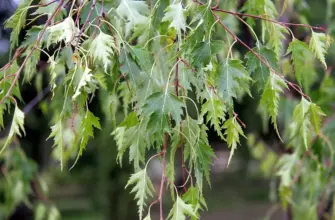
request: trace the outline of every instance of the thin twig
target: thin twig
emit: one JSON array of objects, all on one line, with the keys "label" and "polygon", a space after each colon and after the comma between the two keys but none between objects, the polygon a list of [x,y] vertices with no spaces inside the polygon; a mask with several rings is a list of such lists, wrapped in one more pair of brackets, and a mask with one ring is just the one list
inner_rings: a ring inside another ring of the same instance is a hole
[{"label": "thin twig", "polygon": [[86,19],[84,23],[77,36],[79,38],[83,33],[87,24],[88,24],[91,18],[93,10],[94,10],[96,6],[97,0],[93,0],[93,2],[91,6],[90,10]]},{"label": "thin twig", "polygon": [[239,118],[237,113],[233,112],[234,117],[238,120],[243,127],[244,128],[246,128],[246,126],[244,122]]},{"label": "thin twig", "polygon": [[219,24],[236,40],[246,48],[253,54],[265,65],[275,74],[283,79],[289,86],[295,90],[302,96],[306,98],[310,101],[311,101],[311,98],[307,95],[303,93],[300,87],[293,83],[287,80],[279,74],[273,68],[264,58],[250,47],[243,41],[234,33],[223,23],[218,15],[213,11],[212,12],[213,14],[218,21]]},{"label": "thin twig", "polygon": [[[264,17],[262,16],[250,14],[240,13],[222,9],[219,8],[214,6],[210,9],[213,11],[221,12],[233,15],[235,16],[248,17],[256,19],[259,19],[267,21],[278,24],[285,27],[290,26],[296,26],[310,28],[317,30],[320,30],[324,32],[327,32],[326,28],[313,26],[307,24],[291,23],[286,22],[282,22]],[[197,0],[192,0],[195,2],[201,5],[203,5],[205,4]]]},{"label": "thin twig", "polygon": [[324,32],[328,32],[327,31],[326,29],[322,27],[312,26],[308,24],[292,23],[285,22],[281,22],[276,20],[271,19],[261,16],[250,14],[241,13],[237,12],[230,11],[218,8],[212,8],[212,10],[229,14],[236,16],[247,17],[264,20],[270,22],[278,24],[286,28],[288,27],[286,26],[297,26],[301,27],[310,28],[317,30],[320,30]]},{"label": "thin twig", "polygon": [[4,70],[7,70],[17,58],[18,57],[21,55],[24,50],[24,48],[18,48],[15,53],[11,61],[1,68],[0,67],[0,72]]}]

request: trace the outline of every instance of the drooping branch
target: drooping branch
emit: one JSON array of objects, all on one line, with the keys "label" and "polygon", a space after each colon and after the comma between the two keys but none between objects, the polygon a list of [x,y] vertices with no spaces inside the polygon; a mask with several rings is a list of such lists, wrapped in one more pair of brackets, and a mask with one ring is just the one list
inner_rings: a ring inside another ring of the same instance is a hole
[{"label": "drooping branch", "polygon": [[295,90],[302,96],[306,98],[310,101],[311,101],[311,98],[309,96],[302,92],[302,89],[297,85],[296,84],[289,81],[282,76],[268,63],[266,59],[265,59],[258,53],[250,47],[242,40],[232,31],[223,23],[218,15],[213,11],[212,12],[214,16],[217,20],[220,25],[237,41],[250,51],[253,55],[255,55],[257,59],[258,59],[271,70],[271,72],[282,78],[289,86]]}]

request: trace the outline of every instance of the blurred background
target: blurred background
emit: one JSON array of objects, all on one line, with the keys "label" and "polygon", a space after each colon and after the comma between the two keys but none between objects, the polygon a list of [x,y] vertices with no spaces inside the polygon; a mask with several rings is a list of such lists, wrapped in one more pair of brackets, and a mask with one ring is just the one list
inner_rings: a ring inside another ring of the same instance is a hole
[{"label": "blurred background", "polygon": [[[27,156],[31,167],[39,172],[41,193],[33,199],[56,205],[64,220],[78,220],[113,219],[118,220],[137,219],[137,208],[129,189],[124,190],[133,166],[128,166],[125,157],[122,169],[116,162],[116,145],[111,135],[112,125],[104,122],[103,108],[97,101],[93,101],[92,106],[95,115],[100,116],[103,130],[96,133],[94,140],[90,140],[86,150],[74,169],[61,172],[58,164],[51,155],[52,140],[46,140],[50,132],[48,108],[48,101],[51,97],[48,88],[43,87],[48,84],[37,75],[30,85],[23,86],[21,92],[23,97],[26,116],[26,137],[20,140],[20,144]],[[256,104],[253,99],[246,97],[235,105],[241,119],[247,126],[245,133],[248,134],[248,139],[243,139],[235,154],[231,165],[226,169],[229,152],[225,143],[221,142],[214,131],[209,131],[209,138],[217,156],[213,166],[211,188],[206,187],[204,194],[209,210],[203,213],[201,219],[207,220],[226,219],[238,220],[243,219],[289,219],[287,213],[283,212],[278,204],[271,202],[276,200],[277,181],[271,170],[278,157],[274,152],[283,148],[278,141],[276,134],[271,128],[263,130],[262,120],[258,113]],[[324,26],[332,29],[329,14],[332,9],[331,5],[332,0],[300,0],[301,6],[307,22],[312,25]],[[4,28],[4,22],[15,10],[20,0],[0,0],[0,67],[9,61],[10,35],[10,30]],[[33,211],[25,205],[17,205],[12,219],[32,219]],[[160,181],[160,161],[154,161],[150,163],[150,175],[157,188]],[[269,151],[266,160],[260,161],[255,159],[256,151],[265,149]],[[240,37],[248,39],[249,34],[246,28],[240,26]],[[280,19],[290,20],[295,16],[294,11],[290,10]],[[334,48],[332,47],[329,54],[328,61],[334,64]],[[152,219],[158,219],[158,211],[156,205],[152,211]],[[38,65],[42,73],[47,62],[42,59]],[[167,207],[172,207],[167,195],[164,201]],[[1,137],[5,136],[7,129],[0,131]],[[118,116],[120,122],[123,117],[121,110]],[[5,118],[5,125],[9,122],[11,118]],[[178,175],[181,182],[181,169]],[[284,98],[282,102],[288,102]],[[285,109],[281,108],[284,114]],[[0,184],[4,184],[2,179]]]}]

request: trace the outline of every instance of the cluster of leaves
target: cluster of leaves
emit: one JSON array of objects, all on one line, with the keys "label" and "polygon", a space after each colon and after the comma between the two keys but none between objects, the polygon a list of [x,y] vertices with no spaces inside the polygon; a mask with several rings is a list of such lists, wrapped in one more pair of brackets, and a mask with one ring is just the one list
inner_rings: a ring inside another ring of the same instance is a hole
[{"label": "cluster of leaves", "polygon": [[[101,94],[106,115],[115,125],[114,135],[118,148],[117,159],[121,165],[125,152],[129,151],[129,162],[134,165],[134,171],[126,187],[131,187],[137,201],[139,217],[143,218],[149,197],[154,196],[154,187],[147,173],[148,155],[156,151],[155,157],[162,157],[162,185],[169,184],[174,203],[167,219],[186,219],[187,215],[195,219],[199,218],[199,211],[207,208],[202,191],[204,179],[210,184],[210,170],[215,154],[208,141],[207,130],[212,127],[231,150],[228,165],[240,141],[245,136],[242,128],[244,124],[234,110],[234,102],[246,95],[252,96],[254,88],[256,97],[260,94],[259,108],[265,116],[265,120],[270,119],[279,137],[295,153],[282,155],[278,160],[278,174],[281,179],[280,191],[283,204],[294,203],[292,181],[297,162],[308,152],[312,155],[311,147],[317,136],[325,137],[321,123],[325,114],[298,85],[289,81],[282,73],[281,60],[283,56],[291,57],[296,80],[302,88],[309,88],[315,81],[312,68],[316,58],[326,69],[325,54],[332,40],[329,36],[310,27],[311,33],[309,43],[297,39],[286,25],[275,20],[279,16],[272,0],[247,0],[241,10],[249,15],[246,21],[240,20],[248,26],[254,37],[256,46],[252,49],[236,36],[230,25],[226,25],[228,20],[227,13],[239,20],[241,14],[233,12],[238,1],[228,3],[217,1],[218,5],[196,1],[175,1],[171,3],[167,0],[150,1],[150,5],[143,1],[128,0],[112,1],[83,1],[79,4],[62,0],[36,6],[24,0],[14,15],[7,21],[6,26],[13,29],[11,40],[13,49],[18,43],[18,35],[25,24],[28,9],[39,7],[31,16],[46,16],[46,23],[29,29],[17,52],[23,60],[19,67],[16,57],[1,70],[0,121],[3,128],[3,115],[6,110],[10,111],[12,101],[15,105],[13,121],[2,151],[6,152],[14,137],[24,133],[24,114],[20,109],[16,100],[21,100],[18,80],[22,75],[25,82],[30,82],[38,71],[37,65],[42,52],[48,57],[49,71],[48,79],[53,96],[50,102],[53,117],[50,136],[54,141],[54,155],[60,162],[61,169],[66,168],[73,158],[76,162],[83,153],[89,140],[97,129],[102,129],[99,118],[89,110],[92,99]],[[285,92],[297,91],[301,100],[290,113],[289,122],[282,130],[278,126],[279,106]],[[183,155],[183,164],[189,176],[184,181],[188,189],[183,195],[179,194],[174,184],[175,176],[175,156],[180,150]],[[240,43],[250,51],[243,56],[234,49],[235,43]],[[123,109],[125,120],[117,125],[115,115],[119,107]],[[261,42],[253,28],[261,26]],[[162,205],[163,193],[162,186],[157,201]],[[283,39],[291,40],[287,49],[283,47]],[[150,219],[150,207],[145,219]],[[326,83],[333,85],[331,78]],[[255,19],[262,20],[259,25]],[[220,10],[228,8],[233,11]],[[196,181],[188,181],[194,177]]]}]

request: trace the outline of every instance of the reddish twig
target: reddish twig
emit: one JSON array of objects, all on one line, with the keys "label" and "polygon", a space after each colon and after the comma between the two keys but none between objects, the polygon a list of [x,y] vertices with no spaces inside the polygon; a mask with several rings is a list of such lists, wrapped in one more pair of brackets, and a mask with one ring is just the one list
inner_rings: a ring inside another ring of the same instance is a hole
[{"label": "reddish twig", "polygon": [[[214,6],[210,9],[213,11],[221,12],[233,15],[235,16],[248,17],[256,19],[259,19],[274,23],[278,24],[286,28],[288,27],[286,26],[296,26],[309,28],[317,30],[320,30],[324,32],[328,32],[327,31],[325,28],[313,26],[307,24],[291,23],[286,22],[282,22],[264,17],[262,16],[250,14],[240,13],[222,9],[219,8]],[[192,0],[195,2],[201,5],[203,5],[205,4],[197,0]],[[218,6],[218,5],[219,4],[215,5]]]},{"label": "reddish twig", "polygon": [[18,57],[21,55],[24,50],[24,48],[18,48],[15,53],[11,61],[1,68],[0,67],[0,72],[4,70],[7,70],[17,58]]},{"label": "reddish twig", "polygon": [[[92,4],[87,17],[84,23],[77,36],[79,39],[80,37],[83,33],[87,24],[88,24],[91,18],[93,10],[94,10],[96,6],[97,0],[93,0]],[[77,17],[79,15],[78,13]]]},{"label": "reddish twig", "polygon": [[0,84],[7,79],[13,77],[17,75],[15,74],[12,74],[5,76],[0,80]]},{"label": "reddish twig", "polygon": [[191,65],[188,61],[182,58],[179,58],[180,60],[181,61],[188,67],[193,71],[191,72],[196,72],[196,71]]},{"label": "reddish twig", "polygon": [[270,22],[278,24],[286,28],[289,26],[296,26],[300,27],[311,28],[316,30],[320,30],[324,32],[328,32],[327,31],[325,28],[321,27],[312,26],[308,24],[292,23],[286,22],[282,22],[275,20],[271,19],[261,16],[250,14],[240,13],[217,8],[212,8],[212,10],[229,14],[236,16],[247,17],[264,20]]},{"label": "reddish twig", "polygon": [[160,203],[160,220],[164,220],[163,215],[163,206],[162,202],[163,198],[163,189],[165,181],[166,175],[165,176],[166,162],[166,154],[168,143],[168,133],[165,133],[163,137],[164,141],[163,145],[163,149],[162,154],[163,152],[162,165],[162,175],[161,180],[160,191],[158,199]]},{"label": "reddish twig", "polygon": [[254,55],[255,55],[257,59],[258,59],[272,71],[270,72],[272,72],[283,79],[289,86],[298,92],[301,96],[306,97],[310,102],[311,100],[311,98],[307,95],[303,93],[300,87],[295,84],[290,82],[283,77],[275,71],[273,67],[259,54],[250,47],[243,41],[234,33],[223,23],[218,15],[213,11],[212,10],[213,15],[214,15],[218,22],[232,37],[246,48]]},{"label": "reddish twig", "polygon": [[45,25],[37,39],[34,46],[24,60],[20,67],[16,73],[16,75],[10,87],[5,96],[1,99],[0,104],[1,105],[4,101],[4,100],[10,96],[10,94],[19,78],[22,71],[25,65],[28,61],[37,47],[43,36],[47,28],[50,24],[52,20],[58,11],[59,11],[63,4],[65,0],[60,0],[60,1],[56,9],[51,15],[48,20],[47,20]]},{"label": "reddish twig", "polygon": [[246,128],[245,122],[244,124],[243,121],[239,118],[237,113],[233,112],[234,118],[236,118],[240,123],[243,127],[244,128]]}]

